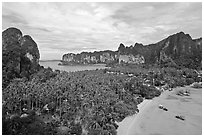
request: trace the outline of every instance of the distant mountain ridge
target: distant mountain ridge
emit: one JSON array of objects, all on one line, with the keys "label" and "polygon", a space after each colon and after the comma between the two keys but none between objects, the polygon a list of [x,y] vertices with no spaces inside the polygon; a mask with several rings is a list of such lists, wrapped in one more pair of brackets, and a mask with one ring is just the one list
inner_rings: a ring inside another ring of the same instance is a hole
[{"label": "distant mountain ridge", "polygon": [[179,33],[174,34],[154,44],[144,45],[136,42],[134,46],[126,47],[121,43],[117,51],[110,51],[110,50],[94,52],[83,52],[79,54],[67,53],[69,54],[64,54],[62,58],[62,63],[65,64],[73,64],[75,63],[80,64],[84,64],[107,63],[124,63],[143,64],[141,63],[150,64],[156,64],[154,63],[164,66],[169,65],[178,66],[176,65],[192,68],[200,66],[202,61],[202,38],[194,39],[192,39],[190,35],[183,32],[179,32]]}]

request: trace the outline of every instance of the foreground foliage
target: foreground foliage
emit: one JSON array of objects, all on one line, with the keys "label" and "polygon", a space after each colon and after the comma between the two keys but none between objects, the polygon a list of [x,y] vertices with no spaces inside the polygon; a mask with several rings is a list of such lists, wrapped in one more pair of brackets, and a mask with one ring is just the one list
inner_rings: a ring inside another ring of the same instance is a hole
[{"label": "foreground foliage", "polygon": [[121,67],[102,70],[83,71],[75,72],[61,72],[57,71],[53,72],[50,68],[46,69],[42,69],[37,73],[31,76],[31,80],[21,79],[14,79],[3,91],[3,134],[82,134],[98,134],[102,135],[111,134],[117,134],[116,130],[118,126],[115,122],[121,122],[126,117],[139,112],[137,105],[143,101],[143,98],[150,99],[160,95],[162,91],[157,88],[165,85],[167,87],[183,86],[200,80],[197,73],[193,70],[188,69],[178,70],[174,68],[166,68],[162,69],[156,68],[152,69]]}]

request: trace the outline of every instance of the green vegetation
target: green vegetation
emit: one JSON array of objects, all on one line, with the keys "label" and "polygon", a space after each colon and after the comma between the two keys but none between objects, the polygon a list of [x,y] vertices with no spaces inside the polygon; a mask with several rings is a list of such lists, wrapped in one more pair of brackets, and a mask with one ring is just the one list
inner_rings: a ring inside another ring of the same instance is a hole
[{"label": "green vegetation", "polygon": [[[70,130],[66,134],[116,134],[116,126],[115,121],[121,122],[126,116],[134,114],[137,110],[137,103],[136,96],[132,96],[129,91],[124,90],[124,86],[128,81],[128,77],[121,75],[114,75],[104,74],[103,70],[93,71],[86,71],[71,73],[64,72],[57,74],[48,69],[39,71],[37,74],[32,76],[32,80],[28,81],[21,79],[14,79],[3,91],[3,95],[4,105],[3,103],[5,123],[10,123],[11,118],[5,118],[10,115],[14,115],[20,116],[28,111],[33,110],[40,113],[40,115],[45,115],[49,114],[58,116],[61,119],[51,119],[47,124],[52,125],[52,129],[62,126],[67,126]],[[3,129],[6,129],[3,134],[11,133],[14,134],[29,134],[29,132],[24,132],[23,127],[29,127],[21,122],[17,122],[17,126],[11,126],[10,128],[4,127],[8,124],[3,125]],[[39,121],[45,124],[44,118],[39,120]],[[48,132],[45,134],[55,134],[55,132]],[[47,104],[48,110],[44,110]],[[36,132],[36,134],[42,134],[42,132]],[[58,122],[58,124],[50,124]],[[27,111],[23,110],[27,108]],[[31,130],[30,128],[25,130]]]},{"label": "green vegetation", "polygon": [[[14,79],[3,91],[3,134],[78,134],[97,134],[101,135],[108,134],[117,134],[116,130],[118,126],[115,122],[121,122],[125,117],[130,116],[139,112],[137,105],[143,101],[143,98],[151,99],[160,95],[162,91],[155,87],[159,87],[166,86],[167,88],[191,84],[196,81],[199,82],[198,75],[194,70],[189,69],[161,68],[151,68],[123,66],[124,67],[119,67],[102,70],[83,71],[75,72],[63,72],[57,71],[53,72],[51,68],[45,69],[41,68],[41,70],[30,76],[30,80],[26,79]],[[28,115],[25,117],[21,117],[26,114]]]},{"label": "green vegetation", "polygon": [[[87,64],[92,63],[104,63],[113,68],[102,70],[72,72],[72,73],[56,71],[53,72],[51,68],[44,69],[38,62],[40,56],[39,51],[35,42],[30,36],[26,35],[23,36],[21,30],[14,28],[9,28],[2,33],[2,101],[2,128],[3,134],[26,135],[62,135],[60,134],[71,135],[75,134],[78,135],[115,135],[118,127],[117,122],[121,122],[125,117],[130,116],[139,112],[137,105],[145,99],[151,99],[160,95],[162,90],[179,86],[184,86],[203,80],[197,71],[181,67],[196,68],[201,67],[200,63],[202,58],[200,48],[196,48],[193,52],[193,56],[191,55],[183,56],[183,59],[176,57],[178,66],[164,56],[171,54],[172,50],[165,51],[162,57],[163,65],[159,63],[160,67],[154,65],[157,59],[161,58],[158,53],[161,53],[160,48],[161,44],[166,47],[166,43],[154,44],[154,46],[146,46],[136,43],[134,46],[126,47],[121,43],[118,51],[102,51],[91,53],[82,52],[81,54],[76,54],[73,63]],[[118,60],[115,56],[119,54],[121,55],[130,54],[135,55],[140,54],[145,57],[146,64],[137,65],[125,63],[118,64]],[[169,37],[170,45],[175,43],[174,39],[185,37],[184,33],[179,33]],[[192,39],[187,36],[188,40],[177,40],[180,44],[175,45],[180,45],[184,44],[189,47],[193,44]],[[63,60],[68,60],[71,54],[64,54]],[[198,84],[193,86],[199,88],[203,86]],[[90,59],[82,59],[87,55]]]}]

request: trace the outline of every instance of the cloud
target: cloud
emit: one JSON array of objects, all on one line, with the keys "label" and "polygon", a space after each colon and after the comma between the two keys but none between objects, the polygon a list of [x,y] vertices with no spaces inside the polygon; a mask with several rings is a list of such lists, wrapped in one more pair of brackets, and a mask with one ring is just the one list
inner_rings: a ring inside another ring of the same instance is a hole
[{"label": "cloud", "polygon": [[4,2],[2,5],[2,21],[3,29],[13,26],[22,30],[23,34],[27,34],[31,35],[38,45],[41,55],[41,59],[60,59],[63,53],[72,52],[78,53],[82,51],[107,50],[117,50],[118,46],[121,42],[127,45],[132,45],[136,42],[146,44],[155,43],[169,35],[182,31],[189,34],[194,38],[200,37],[202,28],[202,3],[169,3],[137,3],[139,2],[131,3],[120,2],[96,3],[61,3],[63,2],[55,3],[14,3],[10,2],[8,3]]},{"label": "cloud", "polygon": [[26,20],[25,20],[20,17],[16,15],[14,14],[16,13],[11,13],[13,14],[2,15],[3,20],[6,20],[11,23],[20,24],[27,24]]}]

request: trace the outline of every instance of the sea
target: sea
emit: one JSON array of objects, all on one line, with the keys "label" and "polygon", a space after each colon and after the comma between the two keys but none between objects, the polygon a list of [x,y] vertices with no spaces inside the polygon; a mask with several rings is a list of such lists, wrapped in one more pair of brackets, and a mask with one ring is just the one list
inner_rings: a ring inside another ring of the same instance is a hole
[{"label": "sea", "polygon": [[57,65],[61,62],[59,61],[55,61],[55,60],[53,61],[39,61],[39,64],[42,66],[44,66],[44,68],[48,68],[49,67],[53,69],[54,70],[58,70],[70,72],[81,71],[85,70],[89,70],[104,69],[109,67],[104,66],[107,64],[100,64],[84,65]]}]

